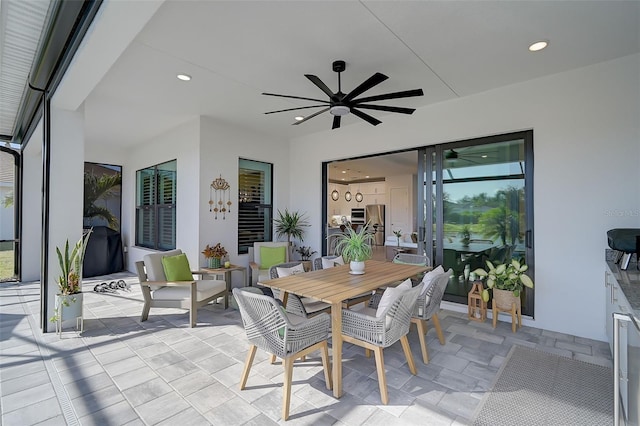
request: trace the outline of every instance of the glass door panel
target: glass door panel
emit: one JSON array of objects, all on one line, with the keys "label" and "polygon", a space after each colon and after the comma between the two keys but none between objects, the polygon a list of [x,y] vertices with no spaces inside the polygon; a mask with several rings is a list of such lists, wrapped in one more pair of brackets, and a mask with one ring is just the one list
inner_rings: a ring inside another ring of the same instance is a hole
[{"label": "glass door panel", "polygon": [[[473,279],[472,272],[479,267],[486,268],[486,262],[503,263],[513,258],[524,260],[532,267],[532,260],[526,244],[527,230],[531,229],[526,200],[531,198],[526,183],[526,156],[527,148],[524,136],[491,143],[490,141],[448,144],[436,147],[434,155],[436,165],[431,181],[436,201],[433,205],[434,265],[442,264],[444,268],[453,270],[453,275],[445,292],[445,300],[466,304]],[[532,301],[531,295],[524,295],[523,313],[533,315],[533,303],[526,303],[527,297]]]}]

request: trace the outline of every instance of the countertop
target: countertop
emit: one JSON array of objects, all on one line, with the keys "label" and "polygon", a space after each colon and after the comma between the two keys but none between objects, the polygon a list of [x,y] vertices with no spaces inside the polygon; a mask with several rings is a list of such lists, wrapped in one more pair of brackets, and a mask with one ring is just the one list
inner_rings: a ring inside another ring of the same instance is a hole
[{"label": "countertop", "polygon": [[638,270],[635,263],[630,263],[627,270],[621,270],[618,265],[611,261],[607,261],[608,266],[615,277],[619,285],[630,305],[637,322],[640,323],[640,270]]}]

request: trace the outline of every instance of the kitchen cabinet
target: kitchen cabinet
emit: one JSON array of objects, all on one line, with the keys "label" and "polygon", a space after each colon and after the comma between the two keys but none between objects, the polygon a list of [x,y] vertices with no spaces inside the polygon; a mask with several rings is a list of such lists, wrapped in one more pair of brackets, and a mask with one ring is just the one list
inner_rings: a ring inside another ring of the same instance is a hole
[{"label": "kitchen cabinet", "polygon": [[[638,297],[638,293],[634,291],[640,284],[640,271],[621,271],[616,264],[607,263],[605,274],[606,302],[606,331],[611,350],[614,355],[614,366],[618,369],[614,373],[619,379],[619,390],[618,394],[620,402],[618,406],[621,414],[617,420],[624,420],[627,426],[638,426],[640,421],[640,372],[640,331],[637,327],[637,323],[640,322],[640,301]],[[618,348],[617,352],[614,343],[614,335],[616,326],[618,334]],[[623,314],[624,321],[614,321],[614,314]]]},{"label": "kitchen cabinet", "polygon": [[357,184],[352,184],[351,187],[354,188],[353,194],[359,190],[363,195],[363,201],[359,204],[363,205],[376,204],[386,204],[386,185],[384,181],[378,182],[369,182]]}]

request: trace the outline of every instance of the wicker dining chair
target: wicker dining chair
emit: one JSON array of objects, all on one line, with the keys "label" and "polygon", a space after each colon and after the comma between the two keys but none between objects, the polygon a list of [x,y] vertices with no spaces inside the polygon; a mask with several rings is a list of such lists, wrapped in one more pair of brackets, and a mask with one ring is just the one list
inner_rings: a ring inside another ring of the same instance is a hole
[{"label": "wicker dining chair", "polygon": [[416,324],[424,363],[429,364],[428,355],[425,336],[427,332],[427,326],[426,321],[432,320],[441,346],[446,344],[437,313],[439,312],[442,298],[450,278],[454,272],[450,268],[449,270],[435,277],[420,296],[418,297],[415,310],[410,321]]},{"label": "wicker dining chair", "polygon": [[365,307],[358,311],[342,310],[342,337],[344,341],[365,348],[367,356],[370,356],[370,351],[374,351],[382,404],[388,404],[388,396],[383,355],[383,349],[388,347],[400,340],[411,374],[416,375],[416,368],[407,337],[409,330],[411,317],[414,311],[416,301],[423,287],[422,283],[417,286],[403,292],[377,317],[375,308]]},{"label": "wicker dining chair", "polygon": [[245,389],[247,381],[257,348],[283,359],[284,373],[284,379],[282,413],[282,420],[288,420],[291,395],[291,386],[294,360],[320,349],[324,372],[326,386],[328,390],[332,389],[331,375],[327,341],[330,329],[330,315],[322,314],[312,318],[303,318],[285,313],[276,300],[269,296],[254,293],[241,288],[234,288],[233,294],[238,304],[245,330],[250,346],[240,383],[240,390]]},{"label": "wicker dining chair", "polygon": [[[331,305],[312,298],[300,298],[299,296],[290,293],[287,297],[287,302],[285,308],[287,312],[303,317],[311,317],[323,312],[330,313]],[[269,274],[271,279],[279,278],[278,269],[289,269],[302,264],[299,260],[298,262],[292,262],[284,263],[272,266],[269,270]],[[274,297],[279,298],[279,290],[273,290]]]}]

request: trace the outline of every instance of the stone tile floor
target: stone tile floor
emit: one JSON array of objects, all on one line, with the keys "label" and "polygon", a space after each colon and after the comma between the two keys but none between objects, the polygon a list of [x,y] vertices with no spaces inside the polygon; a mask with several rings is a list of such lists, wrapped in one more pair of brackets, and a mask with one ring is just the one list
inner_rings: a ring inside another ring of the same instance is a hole
[{"label": "stone tile floor", "polygon": [[94,284],[106,280],[92,279],[84,283],[84,332],[80,335],[67,326],[60,339],[55,333],[41,333],[38,326],[39,283],[2,284],[0,288],[0,381],[1,425],[175,425],[267,425],[271,424],[340,425],[463,425],[471,423],[476,409],[487,392],[512,345],[522,345],[606,366],[612,365],[608,343],[601,342],[524,326],[513,335],[509,322],[501,322],[494,331],[489,321],[482,323],[467,320],[466,315],[442,310],[440,316],[447,344],[441,347],[431,327],[427,335],[430,360],[428,365],[422,364],[416,329],[412,328],[409,338],[418,371],[416,377],[410,374],[399,342],[384,352],[390,398],[389,405],[381,405],[374,359],[365,358],[362,348],[344,345],[343,397],[338,400],[325,388],[319,352],[294,367],[290,420],[284,423],[280,418],[282,395],[282,365],[269,363],[268,354],[258,351],[246,389],[240,392],[238,385],[248,347],[238,310],[215,305],[199,309],[197,328],[188,328],[188,313],[178,309],[152,309],[148,321],[140,323],[142,297],[136,277],[122,272],[105,279],[124,279],[132,289],[115,293],[94,293]]}]

